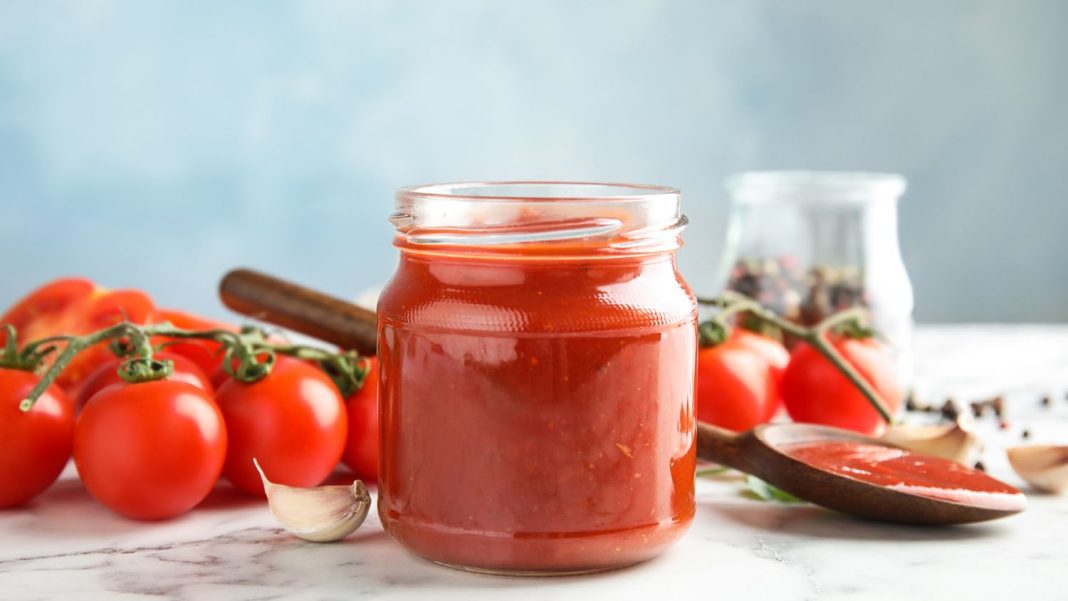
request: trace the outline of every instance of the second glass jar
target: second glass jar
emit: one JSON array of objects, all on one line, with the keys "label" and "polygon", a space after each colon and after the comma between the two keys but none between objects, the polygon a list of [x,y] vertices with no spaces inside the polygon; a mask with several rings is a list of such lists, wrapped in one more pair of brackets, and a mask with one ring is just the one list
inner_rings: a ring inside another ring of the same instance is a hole
[{"label": "second glass jar", "polygon": [[747,295],[793,321],[810,326],[843,309],[858,306],[866,308],[876,333],[890,342],[897,359],[899,381],[904,387],[910,383],[912,367],[911,353],[913,297],[912,288],[898,247],[897,202],[905,187],[905,180],[899,175],[875,173],[788,171],[742,173],[729,178],[726,185],[732,201],[731,218],[719,278],[722,287]]}]

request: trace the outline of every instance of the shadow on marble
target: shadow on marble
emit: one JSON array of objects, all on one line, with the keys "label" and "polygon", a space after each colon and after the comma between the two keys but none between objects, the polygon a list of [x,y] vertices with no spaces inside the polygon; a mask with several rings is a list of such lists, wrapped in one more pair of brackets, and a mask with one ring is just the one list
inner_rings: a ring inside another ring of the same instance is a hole
[{"label": "shadow on marble", "polygon": [[698,513],[707,512],[756,530],[817,538],[849,540],[891,540],[897,542],[957,541],[995,537],[1002,534],[1003,529],[994,523],[953,526],[928,527],[891,524],[860,519],[812,505],[734,504],[720,504],[704,502],[700,504]]},{"label": "shadow on marble", "polygon": [[236,508],[245,508],[260,505],[267,509],[266,499],[251,496],[242,492],[226,482],[219,482],[209,494],[194,510],[222,510]]}]

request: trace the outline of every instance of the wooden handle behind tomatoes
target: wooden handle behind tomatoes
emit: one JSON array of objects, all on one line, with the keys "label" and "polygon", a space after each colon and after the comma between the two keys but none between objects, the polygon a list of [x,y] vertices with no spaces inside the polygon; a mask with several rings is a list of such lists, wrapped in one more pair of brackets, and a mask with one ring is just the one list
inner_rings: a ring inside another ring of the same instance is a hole
[{"label": "wooden handle behind tomatoes", "polygon": [[242,314],[314,337],[366,355],[374,355],[376,351],[377,321],[375,313],[342,300],[262,273],[246,269],[237,269],[227,274],[220,283],[220,297],[227,307]]}]

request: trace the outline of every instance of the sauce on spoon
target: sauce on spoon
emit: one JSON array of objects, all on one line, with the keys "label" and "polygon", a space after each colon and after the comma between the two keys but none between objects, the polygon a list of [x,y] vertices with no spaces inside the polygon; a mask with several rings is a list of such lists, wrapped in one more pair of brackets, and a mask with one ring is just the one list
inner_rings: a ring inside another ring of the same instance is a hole
[{"label": "sauce on spoon", "polygon": [[844,440],[797,443],[783,446],[780,450],[789,456],[815,468],[864,482],[919,496],[999,510],[1020,511],[1026,506],[1026,497],[1014,488],[991,477],[982,472],[945,459],[912,453],[901,449],[861,442]]}]

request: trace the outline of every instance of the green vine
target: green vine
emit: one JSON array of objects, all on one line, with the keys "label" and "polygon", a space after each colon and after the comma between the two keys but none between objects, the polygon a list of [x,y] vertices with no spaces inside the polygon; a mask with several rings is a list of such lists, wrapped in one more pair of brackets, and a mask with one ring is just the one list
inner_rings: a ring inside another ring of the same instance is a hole
[{"label": "green vine", "polygon": [[120,365],[119,374],[125,381],[133,383],[157,380],[168,377],[173,371],[173,361],[155,359],[152,337],[167,337],[175,340],[162,343],[160,348],[185,340],[208,340],[222,344],[222,366],[233,379],[247,383],[253,383],[269,375],[279,354],[315,362],[335,382],[343,396],[348,396],[361,388],[370,370],[370,360],[353,351],[333,352],[319,347],[272,342],[261,328],[247,327],[238,332],[222,329],[199,331],[179,329],[168,323],[141,325],[124,322],[83,336],[57,336],[32,342],[18,350],[15,328],[7,325],[7,338],[0,360],[0,366],[35,371],[46,357],[63,347],[53,363],[19,407],[24,412],[29,411],[36,401],[80,352],[107,341],[117,356],[128,358]]}]

